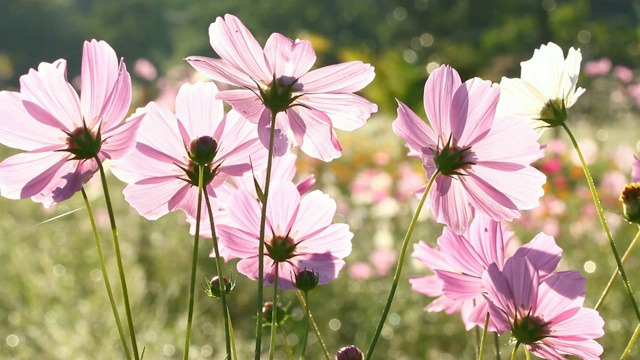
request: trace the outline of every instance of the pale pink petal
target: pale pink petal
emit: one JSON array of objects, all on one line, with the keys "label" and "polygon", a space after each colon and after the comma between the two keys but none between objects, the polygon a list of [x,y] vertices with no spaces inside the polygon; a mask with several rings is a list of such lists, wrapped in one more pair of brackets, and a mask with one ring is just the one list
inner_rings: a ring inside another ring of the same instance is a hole
[{"label": "pale pink petal", "polygon": [[305,194],[312,189],[316,182],[315,175],[310,175],[296,185],[297,188],[301,195]]},{"label": "pale pink petal", "polygon": [[[131,105],[132,91],[131,78],[126,69],[126,65],[121,61],[118,78],[103,106],[99,118],[93,120],[102,121],[103,129],[109,129],[120,124],[127,114]],[[85,117],[88,125],[91,122]]]},{"label": "pale pink petal", "polygon": [[[49,124],[57,128],[70,131],[82,125],[82,118],[80,110],[80,102],[77,93],[67,81],[66,76],[66,61],[61,59],[52,64],[46,63],[41,63],[37,71],[30,69],[29,73],[20,77],[20,86],[21,92],[25,101],[25,107],[34,118],[42,123]],[[31,103],[39,107],[32,109],[27,103]]]},{"label": "pale pink petal", "polygon": [[285,76],[290,77],[292,81],[297,79],[306,74],[316,61],[316,56],[311,43],[305,40],[298,40],[294,41],[278,33],[273,33],[267,40],[264,49],[264,55],[271,71],[278,78]]},{"label": "pale pink petal", "polygon": [[536,312],[539,314],[544,314],[546,320],[552,323],[552,326],[555,330],[555,323],[561,322],[573,316],[577,310],[583,306],[584,302],[585,289],[586,279],[580,275],[579,271],[566,271],[549,275],[540,285],[538,292],[538,296]]},{"label": "pale pink petal", "polygon": [[137,137],[138,142],[145,144],[175,159],[175,162],[180,164],[184,163],[187,156],[186,149],[186,145],[181,137],[176,116],[168,110],[151,101],[144,109],[146,113],[145,119],[141,123]]},{"label": "pale pink petal", "polygon": [[540,146],[537,141],[538,135],[527,122],[519,118],[512,116],[496,118],[490,131],[482,140],[473,144],[472,151],[479,162],[507,162],[519,164],[526,166],[537,160],[539,156]]},{"label": "pale pink petal", "polygon": [[[116,82],[119,76],[118,61],[115,51],[104,41],[91,40],[91,42],[85,41],[83,45],[83,50],[81,74],[81,87],[82,91],[81,100],[81,104],[82,114],[87,124],[91,128],[96,123],[101,121],[101,115],[106,101],[110,96]],[[130,102],[130,91],[131,87],[129,82],[129,104]],[[125,114],[122,114],[121,121]]]},{"label": "pale pink petal", "polygon": [[438,239],[438,246],[442,255],[454,269],[467,275],[475,276],[479,278],[484,270],[490,264],[485,264],[481,256],[472,245],[464,236],[455,234],[451,229],[445,227],[442,234]]},{"label": "pale pink petal", "polygon": [[181,177],[186,178],[184,171],[178,167],[175,159],[145,144],[138,143],[133,151],[124,158],[112,161],[111,166],[112,173],[120,180],[129,183],[134,183],[144,179],[158,177],[177,178]]},{"label": "pale pink petal", "polygon": [[360,90],[369,84],[375,77],[374,69],[371,65],[363,63],[360,61],[353,61],[327,66],[310,71],[299,79],[299,83],[303,85],[302,91],[307,94],[314,93],[352,93]]},{"label": "pale pink petal", "polygon": [[[485,180],[490,178],[480,176],[472,172],[468,177],[463,178],[463,183],[469,203],[477,210],[485,214],[496,221],[501,220],[506,220],[511,221],[512,219],[520,217],[520,213],[516,204],[506,195]],[[510,173],[505,172],[503,173],[511,175]],[[513,187],[517,186],[513,183]]]},{"label": "pale pink petal", "polygon": [[221,123],[214,136],[218,142],[218,148],[214,164],[221,164],[219,171],[231,176],[239,176],[252,169],[255,171],[261,171],[266,168],[268,153],[265,148],[259,141],[257,137],[257,126],[251,123],[234,111],[230,111]]},{"label": "pale pink petal", "polygon": [[[49,207],[54,203],[58,203],[68,199],[81,189],[84,184],[98,171],[97,163],[93,160],[68,160],[59,167],[51,179],[39,193],[31,197],[33,201],[42,203],[45,208]],[[28,183],[24,190],[28,192],[32,183]],[[41,181],[41,179],[34,179],[33,182],[37,181]],[[40,185],[36,185],[38,188]]]},{"label": "pale pink petal", "polygon": [[223,60],[200,56],[190,56],[185,59],[194,69],[213,80],[229,84],[245,88],[258,89],[257,79],[253,80],[246,72]]},{"label": "pale pink petal", "polygon": [[219,237],[219,242],[220,246],[225,248],[231,258],[247,258],[258,254],[259,244],[259,240],[255,234],[223,224],[217,226],[217,234]]},{"label": "pale pink petal", "polygon": [[467,192],[460,180],[448,176],[438,175],[428,195],[428,200],[435,218],[438,223],[446,224],[447,226],[451,227],[453,231],[459,234],[463,233],[472,221],[474,212],[468,198]]},{"label": "pale pink petal", "polygon": [[[318,285],[324,285],[337,278],[339,272],[345,265],[344,260],[338,258],[329,253],[325,254],[313,254],[296,258],[296,271],[308,270],[316,272],[318,275]],[[289,288],[295,288],[293,286]]]},{"label": "pale pink petal", "polygon": [[526,257],[542,277],[543,277],[553,272],[556,268],[561,258],[562,250],[556,243],[553,237],[540,232],[528,243],[519,248],[513,256]]},{"label": "pale pink petal", "polygon": [[[252,280],[257,280],[259,273],[258,269],[259,265],[257,254],[255,256],[247,257],[240,260],[237,264],[237,268],[238,272],[246,276]],[[269,276],[273,277],[273,272],[274,262],[269,258],[265,256],[263,265],[264,267],[264,283],[268,285],[268,278]]]},{"label": "pale pink petal", "polygon": [[448,259],[443,256],[441,252],[431,245],[421,241],[413,245],[415,246],[413,250],[412,257],[416,259],[425,265],[429,269],[433,271],[437,269],[450,270],[454,270],[452,266],[448,263]]},{"label": "pale pink petal", "polygon": [[409,281],[413,290],[417,292],[421,293],[427,296],[434,297],[440,296],[443,294],[442,289],[442,285],[435,275],[428,275],[430,276],[414,277],[409,277]]},{"label": "pale pink petal", "polygon": [[469,300],[476,297],[483,292],[484,288],[481,278],[444,270],[436,270],[435,273],[438,279],[442,284],[442,291],[449,299],[460,301]]},{"label": "pale pink petal", "polygon": [[[584,360],[599,360],[604,350],[602,346],[593,339],[577,338],[573,339],[559,338],[546,338],[542,340],[542,342],[548,344],[549,348],[562,354],[574,355]],[[589,323],[585,322],[579,331],[596,326],[603,326],[601,318],[596,323]],[[598,337],[602,336],[604,333],[603,331]],[[560,359],[566,359],[563,355]],[[583,308],[582,310],[592,310]],[[588,319],[592,321],[596,319]]]},{"label": "pale pink petal", "polygon": [[251,33],[241,21],[236,17],[227,13],[224,18],[218,17],[215,22],[210,25],[209,30],[210,43],[214,51],[224,60],[234,65],[237,69],[245,71],[254,79],[266,80],[270,80],[273,75],[268,69],[262,49]]},{"label": "pale pink petal", "polygon": [[267,204],[268,231],[272,232],[274,236],[285,236],[290,235],[293,239],[302,234],[295,234],[289,232],[297,216],[300,202],[300,195],[293,183],[284,181],[273,181],[270,185],[269,200]]},{"label": "pale pink petal", "polygon": [[298,247],[296,250],[302,253],[330,253],[335,256],[342,258],[347,256],[351,253],[352,247],[351,239],[353,238],[353,233],[350,232],[347,224],[332,224],[315,233],[313,237],[302,238]]},{"label": "pale pink petal", "polygon": [[493,86],[491,82],[477,78],[469,80],[462,84],[454,94],[451,103],[450,121],[453,138],[458,140],[458,146],[462,147],[466,147],[474,144],[477,140],[485,137],[493,125],[495,115],[495,111],[500,94],[499,87]]},{"label": "pale pink petal", "polygon": [[516,307],[525,311],[532,308],[535,313],[536,302],[539,282],[538,274],[529,262],[525,258],[511,257],[505,264],[503,271],[504,275],[508,282],[512,292],[513,302]]},{"label": "pale pink petal", "polygon": [[496,263],[500,269],[504,265],[505,245],[509,238],[506,234],[500,222],[496,221],[481,213],[477,213],[466,234],[468,241],[472,244],[473,248],[477,251],[485,267],[492,263]]},{"label": "pale pink petal", "polygon": [[51,124],[44,123],[35,119],[24,107],[21,94],[16,92],[0,91],[0,125],[0,141],[3,145],[14,148],[27,151],[34,150],[53,145],[59,148],[63,148],[67,145],[62,141],[66,136],[59,127],[55,127],[59,123]]},{"label": "pale pink petal", "polygon": [[333,131],[331,121],[324,113],[302,107],[287,110],[286,113],[289,118],[291,129],[298,144],[303,152],[312,157],[328,162],[341,156],[341,148]]},{"label": "pale pink petal", "polygon": [[417,114],[398,99],[397,119],[392,124],[392,126],[394,133],[406,142],[410,148],[422,154],[424,153],[432,155],[435,151],[437,140],[436,136],[423,120],[419,118]]},{"label": "pale pink petal", "polygon": [[175,194],[192,185],[174,177],[157,177],[152,179],[142,180],[136,183],[128,185],[123,191],[125,199],[140,215],[150,220],[155,220],[175,209],[168,206],[168,202],[175,198]]},{"label": "pale pink petal", "polygon": [[178,120],[182,125],[186,131],[189,140],[194,140],[202,136],[213,136],[214,132],[224,117],[223,101],[215,99],[218,89],[213,82],[198,82],[194,84],[185,84],[181,86],[176,97],[175,112]]},{"label": "pale pink petal", "polygon": [[234,110],[239,113],[248,120],[254,123],[258,123],[261,115],[267,110],[259,96],[254,91],[243,89],[237,90],[228,90],[222,91],[217,94],[216,99],[223,100],[232,106]]},{"label": "pale pink petal", "polygon": [[513,316],[515,312],[513,301],[513,296],[511,287],[505,276],[498,268],[496,264],[491,264],[483,276],[482,280],[486,293],[484,297],[489,300],[488,303],[490,315],[495,321],[497,333],[501,333],[510,330],[510,321],[509,316]]},{"label": "pale pink petal", "polygon": [[119,125],[106,131],[102,135],[103,143],[101,147],[101,152],[106,158],[113,159],[117,159],[123,157],[129,153],[134,149],[136,142],[136,134],[145,116],[145,113],[137,113]]},{"label": "pale pink petal", "polygon": [[430,312],[438,312],[443,311],[447,314],[450,315],[461,312],[463,307],[468,302],[451,300],[444,296],[441,296],[429,304],[424,310]]},{"label": "pale pink petal", "polygon": [[[291,150],[294,145],[293,141],[288,138],[289,126],[286,113],[281,112],[277,114],[276,121],[276,125],[274,130],[273,147],[273,154],[276,156],[282,156]],[[271,111],[265,107],[264,110],[260,117],[258,125],[258,135],[261,142],[265,148],[269,148],[271,125]]]},{"label": "pale pink petal", "polygon": [[292,234],[298,234],[301,236],[305,236],[313,234],[317,231],[330,225],[335,215],[337,207],[336,202],[327,195],[318,190],[316,190],[303,197],[300,201],[295,221],[290,229]]},{"label": "pale pink petal", "polygon": [[226,205],[229,218],[234,227],[239,227],[244,231],[255,234],[259,234],[261,214],[261,207],[257,200],[253,195],[253,194],[245,190],[240,190],[233,195]]},{"label": "pale pink petal", "polygon": [[50,152],[34,152],[22,153],[9,157],[0,163],[0,189],[2,196],[11,199],[20,199],[29,198],[42,192],[57,174],[72,171],[74,166],[69,162],[70,154],[63,152]]},{"label": "pale pink petal", "polygon": [[432,72],[426,82],[424,90],[424,104],[427,116],[434,129],[437,134],[443,134],[446,138],[451,132],[451,120],[450,113],[452,105],[453,96],[462,83],[460,78],[456,70],[447,65],[443,65]]},{"label": "pale pink petal", "polygon": [[334,128],[346,131],[351,131],[359,128],[365,125],[372,113],[378,112],[377,105],[360,96],[353,94],[335,94],[330,93],[326,94],[306,94],[296,100],[296,103],[311,108],[324,112],[331,120]]}]

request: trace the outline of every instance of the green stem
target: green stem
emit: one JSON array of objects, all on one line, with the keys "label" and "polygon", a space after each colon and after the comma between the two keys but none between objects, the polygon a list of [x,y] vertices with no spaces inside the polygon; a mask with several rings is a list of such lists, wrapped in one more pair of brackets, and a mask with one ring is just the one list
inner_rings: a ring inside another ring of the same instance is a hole
[{"label": "green stem", "polygon": [[580,159],[583,169],[599,218],[609,242],[613,254],[617,264],[618,270],[622,278],[626,291],[631,302],[637,318],[640,322],[640,311],[629,281],[624,268],[611,232],[605,218],[604,214],[592,177],[576,140],[572,133],[564,122],[562,126],[569,136],[572,143]]},{"label": "green stem", "polygon": [[269,351],[269,360],[273,360],[274,356],[275,344],[276,335],[278,324],[277,318],[278,312],[278,302],[277,298],[278,292],[279,262],[275,262],[274,271],[274,282],[273,301],[272,312],[271,331]]},{"label": "green stem", "polygon": [[260,189],[263,191],[263,199],[260,224],[258,264],[258,288],[257,293],[258,301],[256,327],[256,343],[254,353],[255,360],[260,360],[262,335],[262,321],[263,291],[264,286],[263,282],[264,278],[264,255],[266,223],[266,219],[267,203],[269,192],[271,177],[271,171],[273,154],[275,131],[275,122],[277,113],[271,112],[270,134],[269,141],[268,155],[264,189]]},{"label": "green stem", "polygon": [[[594,309],[597,310],[601,307],[605,299],[609,293],[615,280],[617,279],[618,273],[617,268],[612,274],[607,284],[595,306]],[[623,255],[621,261],[624,264],[638,243],[638,240],[640,240],[640,231],[638,231],[636,235]]]},{"label": "green stem", "polygon": [[232,347],[233,355],[232,359],[237,360],[237,352],[235,338],[234,334],[233,327],[229,311],[227,310],[227,318],[229,322],[230,335],[230,339]]},{"label": "green stem", "polygon": [[113,314],[115,319],[123,349],[128,360],[132,359],[131,358],[130,350],[127,342],[121,322],[119,313],[116,306],[108,274],[104,260],[103,253],[95,220],[87,195],[83,186],[81,192],[86,206],[92,229],[98,254],[100,264],[103,278]]},{"label": "green stem", "polygon": [[525,354],[526,360],[530,360],[531,356],[529,349],[526,347],[524,347]]},{"label": "green stem", "polygon": [[516,360],[517,358],[517,351],[520,344],[518,341],[514,347],[512,351],[511,358],[511,360]]},{"label": "green stem", "polygon": [[300,360],[303,360],[305,357],[307,343],[308,339],[308,335],[310,323],[309,319],[310,315],[310,310],[308,304],[308,291],[304,291],[304,296],[307,306],[305,306],[305,313],[307,320],[304,330],[303,335],[302,347],[301,351]]},{"label": "green stem", "polygon": [[480,342],[480,346],[478,352],[478,360],[483,360],[484,355],[484,351],[486,340],[488,324],[489,324],[490,314],[488,311],[485,319],[484,326],[482,333],[482,336]]},{"label": "green stem", "polygon": [[132,346],[134,358],[136,360],[140,360],[132,317],[128,293],[120,249],[116,222],[112,204],[109,193],[106,176],[103,165],[98,156],[94,158],[98,165],[106,204],[109,216],[115,253],[118,267],[120,281],[124,300],[125,310]]},{"label": "green stem", "polygon": [[640,324],[638,324],[632,336],[623,353],[620,359],[623,360],[627,359],[633,348],[637,339],[640,334]]},{"label": "green stem", "polygon": [[[190,291],[188,311],[187,325],[185,341],[185,347],[183,359],[188,360],[190,347],[190,341],[192,326],[193,313],[194,309],[195,291],[196,275],[197,269],[198,253],[200,234],[200,228],[202,207],[203,189],[203,166],[198,166],[199,173],[198,178],[198,192],[196,216],[196,220],[194,240],[194,245],[192,255],[192,264],[190,284]],[[220,282],[225,286],[222,278],[219,278]]]},{"label": "green stem", "polygon": [[303,309],[308,315],[308,319],[312,329],[318,341],[318,343],[322,350],[325,360],[330,360],[330,356],[326,346],[321,335],[318,327],[308,307],[301,291],[296,289],[296,295]]},{"label": "green stem", "polygon": [[287,359],[293,360],[291,359],[295,358],[293,356],[293,352],[287,338],[287,335],[284,326],[279,326],[280,331],[286,354],[287,352]]},{"label": "green stem", "polygon": [[496,360],[500,360],[500,349],[499,336],[497,332],[494,332],[494,342],[496,354]]},{"label": "green stem", "polygon": [[208,212],[208,216],[210,224],[215,258],[216,271],[218,276],[220,289],[224,327],[225,331],[225,344],[227,353],[227,357],[231,357],[232,352],[231,350],[230,329],[229,324],[232,322],[228,316],[228,307],[226,299],[226,284],[223,277],[223,273],[219,248],[213,215],[212,209],[207,190],[207,186],[203,186],[204,198]]},{"label": "green stem", "polygon": [[405,255],[408,247],[409,242],[417,222],[419,215],[433,183],[435,179],[440,173],[436,172],[429,181],[412,219],[403,241],[398,263],[395,273],[391,289],[382,315],[373,338],[367,351],[366,360],[370,360],[377,342],[380,335],[390,309],[400,278],[404,262]]}]

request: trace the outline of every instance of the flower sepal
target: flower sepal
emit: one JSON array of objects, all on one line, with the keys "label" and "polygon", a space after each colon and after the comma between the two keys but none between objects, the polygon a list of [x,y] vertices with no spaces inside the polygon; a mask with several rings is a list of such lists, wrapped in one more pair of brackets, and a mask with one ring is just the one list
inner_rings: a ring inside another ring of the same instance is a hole
[{"label": "flower sepal", "polygon": [[74,155],[73,160],[83,160],[95,158],[99,153],[103,142],[99,128],[95,134],[89,130],[85,122],[83,120],[83,125],[70,132],[63,130],[63,131],[68,137],[66,141],[68,146],[67,148],[58,150],[68,152]]}]

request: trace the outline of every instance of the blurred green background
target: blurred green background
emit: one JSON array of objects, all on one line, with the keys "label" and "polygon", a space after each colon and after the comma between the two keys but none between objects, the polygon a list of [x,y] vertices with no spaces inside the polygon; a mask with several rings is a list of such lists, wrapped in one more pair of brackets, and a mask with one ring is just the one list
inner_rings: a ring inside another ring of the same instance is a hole
[{"label": "blurred green background", "polygon": [[[419,162],[407,159],[402,143],[390,130],[398,98],[422,114],[423,86],[430,70],[448,62],[465,78],[479,76],[498,82],[501,76],[519,76],[519,62],[528,59],[539,45],[552,40],[564,48],[581,47],[584,65],[605,58],[610,64],[581,77],[580,84],[588,90],[570,113],[572,123],[585,148],[619,245],[624,250],[637,229],[622,222],[617,196],[629,177],[631,154],[640,150],[637,129],[640,1],[469,0],[317,1],[105,0],[0,0],[0,89],[17,90],[19,77],[40,62],[67,58],[70,81],[79,75],[82,41],[93,38],[107,40],[125,60],[134,77],[135,107],[154,99],[170,106],[178,85],[196,78],[182,59],[190,55],[215,56],[208,43],[207,26],[224,13],[236,14],[263,44],[272,31],[312,41],[318,55],[317,66],[358,59],[376,66],[376,80],[361,93],[379,105],[380,110],[362,130],[339,134],[345,156],[327,165],[302,156],[298,165],[300,175],[316,174],[318,188],[334,196],[340,205],[337,220],[349,223],[354,234],[354,249],[339,279],[310,293],[311,307],[331,353],[350,343],[367,349],[392,281],[386,262],[393,260],[417,202],[409,193],[425,182]],[[0,201],[0,359],[123,359],[105,292],[85,208],[79,195],[48,210],[30,201]],[[182,359],[185,332],[192,240],[182,213],[173,213],[154,222],[145,221],[125,202],[120,192],[124,185],[110,177],[139,343],[146,348],[146,359]],[[593,210],[583,178],[569,148],[547,156],[537,165],[550,174],[541,208],[527,213],[512,225],[523,244],[541,230],[553,234],[565,252],[562,269],[579,269],[587,279],[587,305],[593,306],[615,265]],[[459,317],[422,312],[431,299],[411,291],[407,281],[402,281],[376,352],[375,359],[473,359],[476,335],[465,332]],[[222,359],[224,348],[219,303],[198,292],[191,354],[193,359]],[[601,311],[606,322],[603,359],[618,357],[636,325],[619,283]],[[238,284],[229,301],[242,359],[249,358],[253,350],[255,283],[237,275]],[[112,281],[117,279],[104,200],[97,181],[86,185],[99,221]],[[282,301],[291,304],[291,320],[284,326],[289,343],[297,350],[304,321],[293,292],[283,292]],[[441,230],[426,210],[413,239],[434,243]],[[215,272],[209,257],[210,241],[202,242],[198,279],[202,283]],[[640,263],[632,257],[627,267],[636,288],[640,288]],[[423,266],[410,262],[403,275],[426,274]],[[565,137],[549,132],[540,141],[564,144]],[[322,358],[312,335],[308,352],[310,359]],[[510,349],[508,335],[498,339],[505,359]],[[3,159],[16,151],[2,147],[0,153]],[[234,262],[225,267],[227,275],[234,273]],[[615,71],[623,68],[629,71],[624,78]]]}]

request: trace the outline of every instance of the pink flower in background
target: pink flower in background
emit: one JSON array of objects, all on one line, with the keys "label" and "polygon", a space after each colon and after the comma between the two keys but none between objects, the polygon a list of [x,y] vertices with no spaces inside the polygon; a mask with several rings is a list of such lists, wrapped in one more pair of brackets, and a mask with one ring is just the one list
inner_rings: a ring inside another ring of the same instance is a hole
[{"label": "pink flower in background", "polygon": [[209,27],[210,44],[221,59],[193,56],[185,59],[198,71],[214,80],[237,86],[242,89],[219,92],[218,98],[227,102],[250,121],[258,124],[259,136],[264,145],[268,147],[272,111],[277,113],[276,123],[275,154],[281,156],[296,144],[308,155],[326,162],[341,156],[341,149],[333,128],[350,131],[363,126],[371,114],[377,111],[376,105],[353,93],[362,89],[372,81],[375,75],[372,67],[359,61],[354,61],[325,67],[309,71],[317,59],[310,41],[300,40],[293,41],[276,32],[269,37],[263,50],[250,32],[237,17],[228,14],[218,18]]},{"label": "pink flower in background", "polygon": [[411,151],[421,154],[424,168],[429,179],[439,171],[427,200],[437,222],[446,224],[459,234],[463,233],[471,222],[475,213],[482,213],[495,220],[510,220],[520,217],[520,210],[534,208],[543,194],[542,186],[547,178],[529,164],[538,159],[540,150],[536,132],[524,121],[514,116],[494,117],[500,90],[490,82],[475,78],[462,83],[457,72],[450,67],[443,65],[431,74],[425,85],[424,104],[431,128],[403,103],[399,101],[398,116],[393,123],[393,131],[406,142]]},{"label": "pink flower in background", "polygon": [[[316,272],[319,277],[319,284],[325,284],[337,277],[338,273],[345,265],[343,258],[349,255],[352,249],[351,240],[353,236],[346,224],[331,224],[336,212],[336,202],[327,195],[317,190],[302,197],[294,184],[287,181],[274,181],[271,185],[267,209],[264,257],[264,284],[273,284],[275,279],[275,269],[278,268],[278,287],[284,289],[296,288],[292,281],[298,272],[306,269]],[[227,248],[232,256],[241,259],[237,265],[237,271],[254,280],[258,280],[259,244],[261,205],[250,191],[238,190],[227,204],[228,222],[219,225],[218,230],[221,245]]]},{"label": "pink flower in background", "polygon": [[552,274],[543,279],[539,271],[527,258],[513,257],[506,262],[502,271],[495,263],[491,265],[483,277],[483,282],[487,292],[485,296],[489,304],[490,318],[495,321],[499,334],[509,330],[519,344],[524,344],[534,355],[547,359],[565,359],[565,355],[573,355],[583,359],[598,359],[604,348],[594,340],[604,334],[603,328],[604,322],[597,311],[583,307],[585,291],[585,279],[576,271],[569,271]]},{"label": "pink flower in background", "polygon": [[632,70],[624,66],[615,66],[614,71],[613,69],[614,76],[624,83],[627,84],[633,81],[634,75]]},{"label": "pink flower in background", "polygon": [[134,64],[134,74],[139,77],[143,79],[149,81],[154,81],[157,77],[157,70],[153,63],[147,59],[143,58],[139,58]]},{"label": "pink flower in background", "polygon": [[369,258],[375,269],[377,277],[383,277],[389,274],[389,272],[396,263],[397,258],[397,254],[394,250],[388,249],[376,249],[370,254]]},{"label": "pink flower in background", "polygon": [[[198,178],[199,166],[204,166],[204,181],[214,212],[218,208],[216,198],[226,191],[233,191],[232,187],[224,182],[231,176],[239,176],[251,169],[251,164],[256,168],[265,167],[266,157],[255,133],[255,126],[234,112],[224,115],[223,102],[214,100],[218,88],[212,83],[183,84],[176,98],[176,115],[152,102],[142,110],[147,115],[139,131],[135,150],[125,158],[113,162],[112,170],[115,176],[129,184],[124,190],[125,198],[143,217],[154,220],[173,210],[183,210],[188,216],[197,217]],[[203,201],[203,219],[208,217]]]},{"label": "pink flower in background", "polygon": [[584,74],[589,77],[593,77],[600,76],[604,75],[610,72],[612,67],[612,61],[608,58],[602,58],[602,59],[590,61],[585,63],[584,68]]},{"label": "pink flower in background", "polygon": [[26,152],[9,157],[0,164],[0,194],[11,199],[29,198],[47,207],[67,199],[80,190],[98,169],[97,159],[117,159],[127,154],[135,145],[135,135],[143,115],[137,115],[125,121],[131,102],[131,80],[123,60],[119,62],[114,51],[105,41],[84,42],[81,73],[81,94],[80,98],[66,78],[66,61],[61,59],[51,63],[41,63],[37,70],[32,69],[20,78],[20,92],[1,91],[0,99],[0,143]]},{"label": "pink flower in background", "polygon": [[635,183],[640,182],[640,160],[635,154],[634,156],[632,166],[632,171],[631,175],[632,181],[633,182]]},{"label": "pink flower in background", "polygon": [[349,265],[348,269],[348,273],[351,278],[357,281],[361,281],[368,280],[373,275],[373,270],[370,265],[364,262],[356,262]]}]

